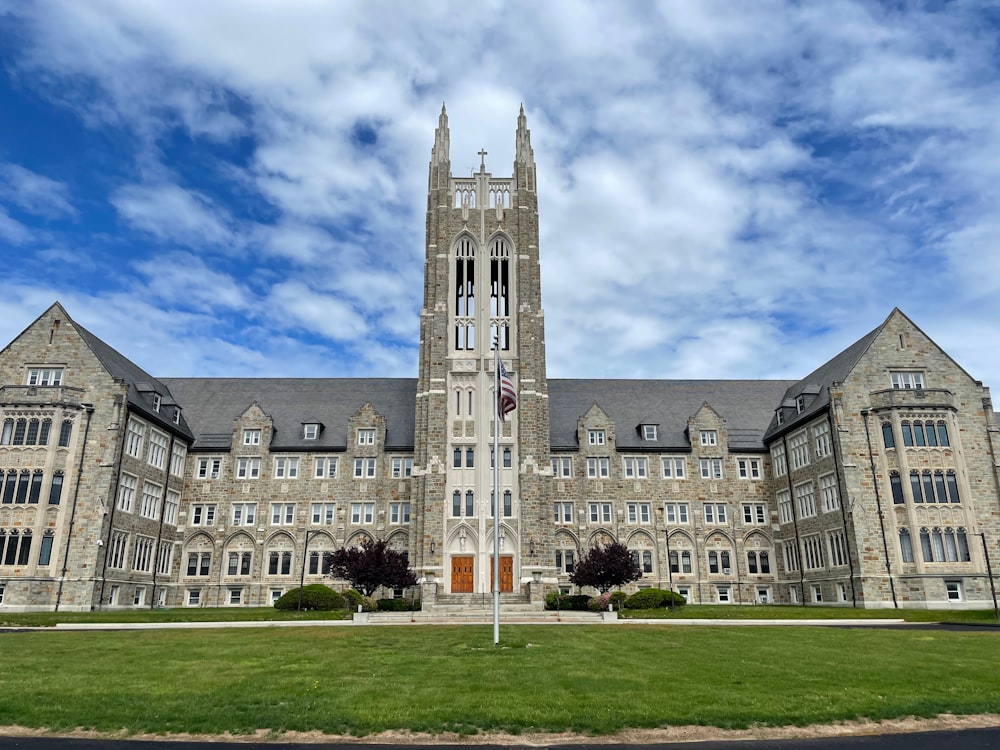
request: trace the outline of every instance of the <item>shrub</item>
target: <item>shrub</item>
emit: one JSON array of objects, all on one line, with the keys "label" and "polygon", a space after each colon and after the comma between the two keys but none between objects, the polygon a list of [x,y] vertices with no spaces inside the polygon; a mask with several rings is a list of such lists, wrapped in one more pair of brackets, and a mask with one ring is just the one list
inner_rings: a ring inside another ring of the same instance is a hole
[{"label": "shrub", "polygon": [[639,591],[627,598],[624,603],[624,607],[628,609],[653,609],[667,607],[673,602],[675,606],[685,604],[684,598],[678,594],[661,589],[653,588],[647,588]]},{"label": "shrub", "polygon": [[347,605],[351,611],[357,611],[358,605],[363,605],[364,598],[361,593],[354,589],[348,589],[343,592],[343,595]]},{"label": "shrub", "polygon": [[584,595],[561,595],[554,592],[546,595],[546,609],[551,610],[566,610],[587,611],[589,602],[591,597]]},{"label": "shrub", "polygon": [[323,584],[310,584],[300,589],[295,588],[285,593],[274,603],[274,607],[279,610],[295,610],[299,608],[299,598],[301,590],[301,610],[320,610],[324,611],[342,609],[345,605],[344,596]]},{"label": "shrub", "polygon": [[588,610],[596,612],[601,612],[608,611],[608,607],[610,599],[610,592],[606,592],[590,599],[588,603]]},{"label": "shrub", "polygon": [[421,607],[419,600],[409,600],[401,598],[385,598],[377,600],[377,607],[378,611],[419,611]]},{"label": "shrub", "polygon": [[618,590],[610,593],[609,600],[615,610],[620,610],[629,596],[626,592]]}]

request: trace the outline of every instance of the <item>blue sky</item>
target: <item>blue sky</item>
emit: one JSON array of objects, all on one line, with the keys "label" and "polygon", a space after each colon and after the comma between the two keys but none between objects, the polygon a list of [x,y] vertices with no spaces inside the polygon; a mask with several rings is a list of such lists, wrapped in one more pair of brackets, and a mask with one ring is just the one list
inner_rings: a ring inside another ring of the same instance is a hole
[{"label": "blue sky", "polygon": [[479,166],[478,149],[487,148],[487,169],[500,176],[510,175],[518,107],[524,102],[538,166],[543,286],[550,377],[801,378],[881,322],[897,305],[976,377],[1000,386],[1000,54],[997,3],[567,2],[451,3],[78,0],[74,2],[0,0],[0,250],[6,262],[0,303],[0,341],[9,341],[57,298],[74,318],[159,376],[416,376],[427,166],[441,102],[447,102],[455,176]]}]

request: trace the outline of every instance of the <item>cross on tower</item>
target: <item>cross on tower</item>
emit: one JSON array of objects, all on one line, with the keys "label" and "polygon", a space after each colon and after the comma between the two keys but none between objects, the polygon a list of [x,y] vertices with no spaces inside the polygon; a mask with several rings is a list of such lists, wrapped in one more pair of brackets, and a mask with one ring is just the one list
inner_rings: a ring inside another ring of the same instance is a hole
[{"label": "cross on tower", "polygon": [[478,153],[481,158],[481,171],[485,171],[485,157],[488,153],[485,149],[481,149]]}]

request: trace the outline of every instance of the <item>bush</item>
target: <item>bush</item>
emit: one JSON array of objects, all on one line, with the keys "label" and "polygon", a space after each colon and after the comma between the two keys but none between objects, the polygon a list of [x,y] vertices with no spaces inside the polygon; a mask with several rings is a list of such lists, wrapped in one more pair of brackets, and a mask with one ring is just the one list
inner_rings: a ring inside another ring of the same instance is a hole
[{"label": "bush", "polygon": [[279,610],[295,610],[299,608],[299,598],[301,590],[301,609],[323,611],[336,610],[344,608],[345,601],[342,595],[323,584],[311,584],[300,589],[296,588],[285,593],[274,603],[274,607]]},{"label": "bush", "polygon": [[620,610],[629,596],[626,592],[618,590],[610,593],[609,600],[615,610]]},{"label": "bush", "polygon": [[591,597],[584,595],[562,595],[552,592],[546,596],[546,603],[545,608],[548,610],[566,610],[587,611],[589,602]]},{"label": "bush", "polygon": [[415,600],[411,601],[403,598],[384,598],[377,601],[377,607],[378,611],[418,611],[421,609],[420,600]]},{"label": "bush", "polygon": [[680,594],[661,589],[653,588],[649,588],[641,590],[630,596],[625,600],[624,607],[628,609],[651,609],[662,608],[670,606],[672,600],[675,606],[682,605],[686,602]]},{"label": "bush", "polygon": [[601,612],[608,611],[608,607],[610,596],[610,592],[606,592],[595,597],[592,597],[588,602],[588,610],[595,612]]},{"label": "bush", "polygon": [[357,611],[358,605],[363,605],[364,599],[363,595],[355,589],[346,589],[343,593],[346,602],[346,606],[352,611]]}]

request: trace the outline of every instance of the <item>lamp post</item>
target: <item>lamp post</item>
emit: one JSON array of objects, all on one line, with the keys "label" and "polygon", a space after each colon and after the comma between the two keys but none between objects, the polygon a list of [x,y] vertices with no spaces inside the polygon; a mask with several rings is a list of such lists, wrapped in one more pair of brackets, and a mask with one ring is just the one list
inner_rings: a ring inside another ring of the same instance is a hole
[{"label": "lamp post", "polygon": [[983,549],[991,591],[995,615],[1000,622],[1000,608],[998,608],[997,598],[989,554],[984,531],[977,534],[981,538]]},{"label": "lamp post", "polygon": [[297,611],[301,611],[302,605],[304,581],[305,572],[308,556],[308,546],[310,538],[315,535],[321,533],[321,530],[307,530],[305,534],[303,553],[303,559],[301,569]]}]

